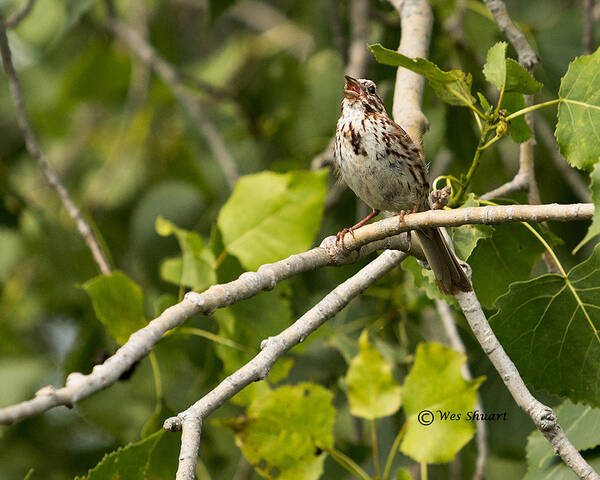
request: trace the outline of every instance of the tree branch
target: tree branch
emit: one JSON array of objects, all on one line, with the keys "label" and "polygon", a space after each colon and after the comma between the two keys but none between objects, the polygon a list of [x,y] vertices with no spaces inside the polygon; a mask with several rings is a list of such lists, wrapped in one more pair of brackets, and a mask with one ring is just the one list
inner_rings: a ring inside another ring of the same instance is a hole
[{"label": "tree branch", "polygon": [[144,63],[150,67],[163,81],[170,89],[177,100],[188,112],[195,122],[220,166],[231,190],[239,177],[236,164],[220,134],[214,126],[206,117],[198,100],[182,82],[182,76],[179,71],[163,58],[146,40],[127,24],[119,20],[116,16],[110,15],[110,8],[109,15],[105,26]]},{"label": "tree branch", "polygon": [[27,17],[33,8],[34,4],[35,4],[35,0],[26,0],[22,7],[7,18],[5,22],[6,29],[11,29],[16,27],[23,20]]},{"label": "tree branch", "polygon": [[524,67],[530,70],[539,62],[539,58],[529,44],[523,33],[519,31],[512,21],[509,15],[505,5],[502,0],[483,0],[487,7],[494,17],[500,28],[506,36],[517,52],[519,61]]},{"label": "tree branch", "polygon": [[198,441],[195,436],[189,435],[186,431],[193,422],[200,422],[249,384],[266,378],[271,367],[282,355],[299,343],[342,309],[354,298],[396,266],[405,258],[407,254],[397,251],[387,250],[353,276],[338,286],[288,328],[276,336],[264,340],[261,345],[261,352],[234,373],[226,378],[216,387],[197,402],[176,416],[165,420],[164,428],[168,430],[183,430],[181,452],[177,480],[194,480],[193,469],[189,469],[188,458],[183,459],[183,451],[189,451]]},{"label": "tree branch", "polygon": [[[428,128],[428,120],[422,112],[421,107],[425,81],[422,76],[404,68],[398,67],[394,92],[393,111],[393,117],[406,131],[415,142],[420,143],[423,135]],[[430,4],[424,0],[389,0],[400,14],[402,37],[397,51],[411,58],[421,57],[427,59],[433,22],[433,17]]]},{"label": "tree branch", "polygon": [[570,442],[560,426],[552,409],[544,405],[534,398],[527,388],[514,364],[504,350],[490,326],[474,292],[460,292],[455,296],[475,336],[505,384],[518,406],[531,417],[536,427],[550,443],[553,449],[562,459],[581,479],[592,480],[599,480],[600,477],[584,459],[574,446]]},{"label": "tree branch", "polygon": [[213,286],[202,293],[188,292],[181,302],[167,309],[145,327],[132,334],[126,343],[102,364],[95,366],[89,375],[73,372],[67,378],[66,385],[59,389],[47,385],[37,392],[34,399],[0,409],[0,424],[11,424],[61,405],[69,407],[116,382],[123,372],[149,353],[167,331],[177,327],[196,314],[211,315],[215,310],[251,297],[264,290],[271,290],[280,282],[298,274],[326,266],[339,266],[354,263],[364,256],[383,249],[397,249],[421,259],[425,259],[416,240],[408,241],[405,232],[414,229],[426,227],[457,226],[469,224],[493,224],[525,221],[529,222],[587,220],[593,218],[594,208],[592,204],[579,204],[565,205],[552,204],[548,205],[529,205],[473,207],[450,210],[434,210],[406,215],[402,223],[398,217],[390,217],[365,226],[344,237],[345,249],[337,244],[335,236],[325,237],[320,246],[277,262],[263,265],[255,272],[246,272],[232,282]]},{"label": "tree branch", "polygon": [[25,109],[21,85],[12,62],[12,56],[6,33],[4,18],[0,14],[0,53],[3,65],[8,78],[10,92],[15,106],[18,124],[24,138],[26,147],[29,153],[38,163],[49,184],[57,193],[65,209],[74,221],[79,232],[83,238],[100,270],[104,274],[110,273],[110,266],[95,236],[94,232],[71,198],[69,192],[61,182],[57,174],[51,166],[42,152],[35,134],[28,119]]},{"label": "tree branch", "polygon": [[[459,334],[448,303],[444,300],[436,299],[435,302],[436,308],[440,317],[450,345],[456,351],[466,356],[466,349]],[[487,433],[486,422],[476,422],[476,434],[477,456],[474,473],[471,480],[483,480],[485,477],[485,470],[487,459],[487,440],[486,442]],[[464,363],[461,370],[463,377],[467,380],[472,380],[472,376],[468,364]],[[477,399],[473,409],[477,410],[484,411],[481,402],[481,398],[479,392],[477,392]]]}]

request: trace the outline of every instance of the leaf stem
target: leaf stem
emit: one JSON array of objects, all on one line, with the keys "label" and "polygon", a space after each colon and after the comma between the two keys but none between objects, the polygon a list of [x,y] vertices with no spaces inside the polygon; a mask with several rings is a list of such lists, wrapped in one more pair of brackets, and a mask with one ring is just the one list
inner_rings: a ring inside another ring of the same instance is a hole
[{"label": "leaf stem", "polygon": [[428,477],[427,464],[428,463],[422,462],[420,463],[421,479],[422,480],[427,480]]},{"label": "leaf stem", "polygon": [[484,150],[486,149],[497,141],[502,138],[502,136],[497,134],[495,134],[497,135],[485,144],[478,149],[480,150]]},{"label": "leaf stem", "polygon": [[459,204],[463,197],[470,183],[472,177],[479,165],[481,153],[485,145],[485,141],[488,134],[491,128],[487,121],[483,128],[479,142],[476,150],[470,167],[463,181],[460,182],[460,186],[458,191],[455,197],[450,201],[450,206],[455,206]]},{"label": "leaf stem", "polygon": [[363,480],[371,480],[368,474],[357,464],[350,458],[340,451],[333,448],[326,450],[337,463],[348,471],[355,476]]},{"label": "leaf stem", "polygon": [[181,328],[167,332],[165,336],[171,335],[172,333],[187,334],[198,336],[212,341],[216,343],[230,347],[247,353],[251,355],[255,355],[258,352],[227,338],[199,328],[191,327],[181,327]]},{"label": "leaf stem", "polygon": [[163,396],[162,382],[160,372],[158,361],[155,352],[151,350],[149,357],[151,363],[153,374],[155,386],[156,400],[158,406],[162,402]]},{"label": "leaf stem", "polygon": [[404,424],[398,433],[394,441],[389,453],[386,463],[383,475],[382,480],[388,480],[393,462],[396,454],[399,448],[400,442],[403,437],[406,430],[406,422]]},{"label": "leaf stem", "polygon": [[511,114],[506,117],[506,121],[510,121],[514,118],[521,116],[532,111],[556,104],[566,100],[559,98],[553,100],[533,105],[517,111]]},{"label": "leaf stem", "polygon": [[380,465],[379,458],[378,445],[376,427],[376,419],[371,419],[370,423],[371,427],[371,435],[372,447],[373,459],[376,479],[380,479],[381,477]]}]

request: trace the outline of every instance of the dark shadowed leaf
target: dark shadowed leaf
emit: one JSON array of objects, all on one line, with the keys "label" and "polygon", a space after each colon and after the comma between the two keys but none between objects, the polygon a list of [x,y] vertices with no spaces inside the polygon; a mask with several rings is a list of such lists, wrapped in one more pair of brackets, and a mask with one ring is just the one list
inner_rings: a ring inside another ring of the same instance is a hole
[{"label": "dark shadowed leaf", "polygon": [[475,291],[482,305],[488,308],[492,308],[497,298],[506,292],[510,283],[528,278],[534,265],[544,248],[537,238],[523,225],[516,223],[495,226],[493,235],[489,238],[480,240],[468,260],[473,270],[472,280]]},{"label": "dark shadowed leaf", "polygon": [[[584,405],[577,405],[567,400],[555,409],[558,420],[568,439],[578,451],[588,450],[600,445],[600,409]],[[555,455],[550,444],[537,429],[528,437],[527,450],[527,459],[528,471],[523,480],[569,480],[577,478],[572,470]],[[600,467],[600,455],[596,453],[591,455],[585,455],[586,460],[597,472]]]},{"label": "dark shadowed leaf", "polygon": [[80,480],[117,480],[121,479],[136,480],[146,480],[146,474],[149,464],[151,455],[157,443],[166,431],[160,430],[138,442],[129,444],[107,455],[92,469],[88,473],[86,477],[76,477]]},{"label": "dark shadowed leaf", "polygon": [[[529,281],[514,283],[507,294],[497,300],[499,310],[489,321],[507,352],[516,365],[525,381],[537,389],[544,390],[560,397],[566,397],[575,402],[583,401],[594,406],[600,405],[600,386],[596,380],[600,374],[600,288],[600,246],[597,246],[590,258],[571,269],[566,279],[559,275],[544,275]],[[573,372],[586,372],[580,375]]]},{"label": "dark shadowed leaf", "polygon": [[[525,120],[525,116],[522,115],[515,118],[510,121],[510,128],[509,132],[512,139],[517,143],[521,143],[529,139],[532,134],[531,130]],[[526,107],[525,106],[523,95],[520,93],[512,92],[514,93],[505,93],[503,99],[502,108],[506,110],[508,114],[513,113]]]},{"label": "dark shadowed leaf", "polygon": [[590,187],[592,199],[594,206],[594,216],[591,224],[584,238],[572,252],[575,253],[584,245],[600,233],[600,217],[599,219],[600,211],[600,164],[595,164],[593,170],[590,174]]}]

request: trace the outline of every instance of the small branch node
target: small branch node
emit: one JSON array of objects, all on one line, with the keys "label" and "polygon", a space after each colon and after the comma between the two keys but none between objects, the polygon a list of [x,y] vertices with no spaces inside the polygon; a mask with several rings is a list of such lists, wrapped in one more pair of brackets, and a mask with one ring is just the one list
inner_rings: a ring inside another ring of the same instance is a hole
[{"label": "small branch node", "polygon": [[176,416],[166,419],[163,425],[163,429],[169,431],[174,432],[181,431],[182,429],[183,424],[183,420],[179,417],[177,416]]}]

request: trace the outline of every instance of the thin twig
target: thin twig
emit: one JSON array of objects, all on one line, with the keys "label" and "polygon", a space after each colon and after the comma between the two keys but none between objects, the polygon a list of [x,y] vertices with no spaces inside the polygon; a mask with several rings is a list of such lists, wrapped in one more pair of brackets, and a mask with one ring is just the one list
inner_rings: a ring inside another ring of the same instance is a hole
[{"label": "thin twig", "polygon": [[[346,306],[354,298],[396,266],[405,258],[407,254],[397,251],[387,250],[352,277],[339,285],[293,324],[281,333],[262,342],[261,352],[190,407],[177,415],[166,420],[164,426],[168,431],[183,429],[183,434],[186,434],[187,423],[193,419],[197,422],[203,420],[232,397],[252,382],[266,379],[270,369],[279,358],[317,329]],[[177,480],[193,480],[194,476],[179,476],[179,469]],[[186,440],[182,434],[182,452],[190,448],[184,444]]]},{"label": "thin twig", "polygon": [[494,17],[500,28],[517,52],[519,61],[524,67],[530,70],[539,62],[539,58],[529,44],[523,33],[515,26],[510,17],[504,3],[500,0],[483,0],[487,7]]},{"label": "thin twig", "polygon": [[109,15],[105,26],[142,61],[155,71],[172,92],[178,101],[188,112],[195,122],[220,166],[231,190],[239,177],[236,164],[219,132],[207,118],[198,100],[183,82],[180,72],[168,62],[137,32],[131,27],[114,16]]},{"label": "thin twig", "polygon": [[600,477],[584,459],[574,446],[570,442],[560,426],[552,409],[544,405],[534,398],[527,388],[514,364],[504,350],[490,326],[474,292],[461,292],[455,296],[475,336],[519,407],[530,416],[536,427],[550,443],[555,453],[559,455],[568,467],[572,469],[579,478],[589,480],[599,480]]},{"label": "thin twig", "polygon": [[49,184],[57,193],[65,209],[74,221],[80,234],[83,238],[91,252],[94,259],[103,274],[109,274],[111,270],[108,262],[95,236],[94,232],[71,198],[66,188],[61,182],[57,174],[48,162],[42,152],[25,110],[24,101],[21,86],[12,61],[12,57],[6,34],[4,19],[0,15],[0,52],[4,69],[8,77],[10,91],[16,110],[18,124],[25,140],[26,147],[29,153],[38,163]]},{"label": "thin twig", "polygon": [[16,27],[20,22],[26,18],[33,8],[36,0],[27,0],[22,7],[7,18],[5,22],[6,29],[11,29]]},{"label": "thin twig", "polygon": [[[440,317],[450,345],[456,351],[466,356],[466,349],[456,327],[451,310],[447,302],[436,298],[435,302],[436,308]],[[486,422],[476,422],[476,434],[477,456],[474,473],[471,480],[483,480],[485,477],[485,471],[487,459]],[[463,377],[467,380],[472,380],[472,376],[468,365],[465,361],[461,370]],[[484,411],[482,405],[480,396],[478,391],[476,402],[473,409],[477,410]]]}]

